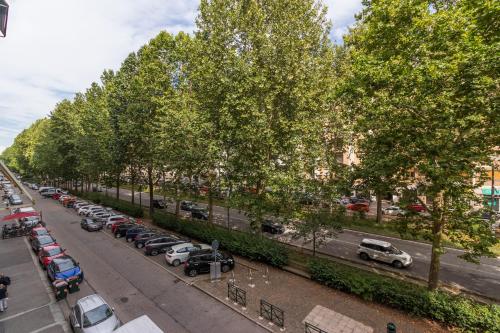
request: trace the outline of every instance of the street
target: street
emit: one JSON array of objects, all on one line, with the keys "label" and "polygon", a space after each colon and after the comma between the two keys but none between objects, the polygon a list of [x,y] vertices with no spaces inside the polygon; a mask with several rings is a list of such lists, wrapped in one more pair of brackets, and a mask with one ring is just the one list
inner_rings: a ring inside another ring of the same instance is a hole
[{"label": "street", "polygon": [[[431,254],[431,246],[425,243],[365,233],[352,230],[344,230],[337,238],[329,239],[319,252],[355,261],[355,262],[396,272],[422,279],[427,279]],[[457,257],[464,251],[448,248],[441,258],[440,278],[442,282],[452,286],[469,290],[496,300],[500,300],[500,258],[482,258],[479,265],[467,262]],[[396,269],[391,266],[381,263],[361,261],[356,253],[357,247],[363,238],[374,238],[390,242],[398,248],[412,255],[414,261],[411,267],[404,269]],[[248,229],[248,221],[244,213],[234,209],[230,209],[230,227],[242,230]],[[214,206],[215,221],[223,225],[227,225],[227,211],[225,207]],[[131,191],[126,189],[120,189],[120,199],[131,201]],[[149,198],[147,193],[142,193],[142,202],[143,206],[149,206]],[[174,212],[175,204],[168,204],[167,211]],[[109,188],[108,196],[114,196],[116,192],[114,188]],[[295,245],[311,248],[310,244],[304,245],[297,242],[291,242]],[[139,193],[135,193],[135,202],[139,204]],[[164,197],[155,195],[156,200]],[[200,206],[206,207],[206,204],[199,203]],[[189,217],[188,212],[181,212]]]}]

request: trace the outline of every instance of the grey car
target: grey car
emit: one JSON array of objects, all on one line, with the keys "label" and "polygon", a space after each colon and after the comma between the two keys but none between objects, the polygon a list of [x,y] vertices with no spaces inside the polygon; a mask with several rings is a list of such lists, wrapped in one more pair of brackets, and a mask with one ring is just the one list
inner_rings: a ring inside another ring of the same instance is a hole
[{"label": "grey car", "polygon": [[109,306],[104,300],[103,298],[96,294],[93,294],[80,299],[76,303],[76,304],[71,310],[69,319],[72,330],[77,333],[105,333],[112,332],[121,325],[121,322],[114,312],[114,309]]}]

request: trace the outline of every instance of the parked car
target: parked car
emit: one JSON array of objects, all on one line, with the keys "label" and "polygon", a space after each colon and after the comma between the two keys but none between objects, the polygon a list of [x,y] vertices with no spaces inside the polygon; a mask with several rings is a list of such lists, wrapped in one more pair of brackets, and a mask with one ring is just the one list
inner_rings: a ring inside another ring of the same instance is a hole
[{"label": "parked car", "polygon": [[142,248],[144,247],[146,242],[151,239],[155,237],[162,236],[155,232],[151,231],[148,231],[140,233],[135,237],[134,242],[134,244],[136,248]]},{"label": "parked car", "polygon": [[34,237],[34,238],[31,243],[32,248],[37,254],[43,247],[53,245],[55,246],[58,245],[56,241],[51,235],[47,234],[43,235],[42,235]]},{"label": "parked car", "polygon": [[96,206],[94,204],[86,203],[88,204],[80,205],[77,210],[78,215],[84,215],[86,214],[86,210],[91,207],[92,207]]},{"label": "parked car", "polygon": [[73,332],[82,333],[105,333],[112,332],[121,326],[121,322],[114,312],[114,309],[107,304],[102,297],[96,294],[93,294],[80,299],[76,302],[75,306],[71,308],[71,312],[69,316],[69,321]]},{"label": "parked car", "polygon": [[166,252],[165,258],[167,263],[174,266],[178,266],[183,263],[189,258],[189,254],[195,252],[204,251],[208,253],[212,251],[212,247],[206,244],[202,244],[182,243],[183,244],[178,244],[171,247],[172,248]]},{"label": "parked car", "polygon": [[114,222],[111,226],[111,233],[115,233],[117,228],[121,225],[126,224],[134,224],[128,219],[124,219]]},{"label": "parked car", "polygon": [[49,231],[44,227],[36,227],[32,229],[29,236],[29,240],[32,241],[37,237],[40,236],[45,235],[49,235]]},{"label": "parked car", "polygon": [[284,228],[283,225],[277,222],[274,222],[270,220],[266,220],[261,224],[261,228],[262,232],[267,232],[273,234],[281,234],[284,232]]},{"label": "parked car", "polygon": [[57,279],[62,279],[64,280],[73,277],[77,277],[79,282],[83,282],[84,274],[79,265],[70,255],[65,255],[57,258],[54,258],[51,262],[47,267],[47,275],[50,281],[53,281]]},{"label": "parked car", "polygon": [[165,209],[167,206],[164,200],[162,199],[153,199],[153,207],[156,208],[161,209]]},{"label": "parked car", "polygon": [[208,220],[209,215],[207,210],[203,208],[195,206],[194,205],[191,209],[191,217],[194,218],[204,220]]},{"label": "parked car", "polygon": [[114,223],[119,222],[123,222],[128,220],[125,216],[121,215],[116,215],[108,217],[105,223],[105,227],[108,229],[111,228]]},{"label": "parked car", "polygon": [[45,189],[40,192],[40,195],[43,197],[47,198],[51,197],[56,193],[56,189],[52,188],[47,188],[49,189]]},{"label": "parked car", "polygon": [[91,214],[91,217],[93,217],[97,219],[104,219],[109,217],[112,216],[109,211],[103,210],[105,211],[98,211]]},{"label": "parked car", "polygon": [[125,223],[118,225],[115,229],[113,233],[114,233],[115,238],[119,238],[127,236],[126,235],[128,230],[137,227],[137,225],[132,223]]},{"label": "parked car", "polygon": [[121,235],[126,237],[125,238],[127,242],[131,242],[135,240],[136,236],[144,232],[148,231],[148,229],[144,226],[139,226],[135,225],[134,227],[127,229],[125,235]]},{"label": "parked car", "polygon": [[396,216],[403,216],[407,214],[407,212],[401,208],[397,206],[391,206],[383,208],[382,209],[382,213],[383,215]]},{"label": "parked car", "polygon": [[162,236],[150,239],[145,244],[145,254],[148,255],[155,256],[162,252],[166,252],[174,245],[189,242],[189,240],[181,239],[172,235],[167,236]]},{"label": "parked car", "polygon": [[103,224],[100,222],[94,219],[90,218],[83,218],[81,222],[81,228],[86,230],[90,232],[93,231],[98,231],[103,229]]},{"label": "parked car", "polygon": [[96,206],[94,207],[90,207],[84,211],[86,216],[90,216],[92,214],[96,212],[105,212],[104,208],[100,206]]},{"label": "parked car", "polygon": [[23,204],[23,202],[20,196],[16,194],[14,194],[9,197],[9,201],[11,205],[19,205]]},{"label": "parked car", "polygon": [[[184,267],[184,271],[187,276],[194,277],[201,273],[210,273],[210,263],[215,261],[215,256],[213,252],[209,253],[197,252],[192,252],[189,256],[185,263]],[[234,268],[235,263],[233,258],[231,255],[221,252],[217,252],[217,261],[221,263],[221,271],[225,273],[229,271]]]},{"label": "parked car", "polygon": [[39,261],[43,268],[44,270],[53,259],[63,256],[66,254],[64,249],[61,247],[57,245],[49,245],[51,246],[46,246],[41,249],[38,254]]},{"label": "parked car", "polygon": [[346,206],[346,207],[348,210],[362,212],[369,212],[369,205],[365,203],[351,203]]},{"label": "parked car", "polygon": [[419,213],[422,212],[426,211],[426,210],[425,206],[419,203],[412,203],[414,204],[410,204],[405,208],[410,211]]},{"label": "parked car", "polygon": [[388,242],[372,239],[363,239],[358,248],[357,252],[361,259],[366,260],[370,260],[370,259],[388,263],[392,265],[397,268],[409,267],[412,263],[412,258],[409,254],[398,249]]},{"label": "parked car", "polygon": [[197,206],[196,205],[196,204],[190,201],[181,201],[180,208],[182,210],[187,211],[191,211],[193,207]]}]

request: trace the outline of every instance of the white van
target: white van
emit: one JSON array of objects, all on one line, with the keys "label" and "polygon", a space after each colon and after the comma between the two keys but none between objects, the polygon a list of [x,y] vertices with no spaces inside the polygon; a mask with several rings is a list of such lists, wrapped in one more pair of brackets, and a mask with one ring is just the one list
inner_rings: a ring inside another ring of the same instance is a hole
[{"label": "white van", "polygon": [[113,331],[113,333],[135,333],[139,332],[144,333],[164,333],[164,331],[159,328],[146,314],[132,320],[118,328]]},{"label": "white van", "polygon": [[21,207],[23,208],[19,208],[13,209],[11,210],[13,214],[16,213],[22,213],[31,212],[35,212],[35,209],[32,207]]}]

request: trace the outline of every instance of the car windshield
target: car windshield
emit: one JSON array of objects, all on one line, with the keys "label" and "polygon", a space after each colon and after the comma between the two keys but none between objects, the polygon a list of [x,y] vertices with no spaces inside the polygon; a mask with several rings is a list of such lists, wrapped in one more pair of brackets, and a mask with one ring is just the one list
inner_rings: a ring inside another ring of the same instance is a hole
[{"label": "car windshield", "polygon": [[57,247],[59,248],[54,248],[46,251],[48,255],[49,256],[53,256],[57,255],[61,253],[61,248]]},{"label": "car windshield", "polygon": [[84,312],[83,321],[83,327],[88,327],[93,326],[102,322],[111,317],[113,314],[112,310],[110,309],[108,305],[104,304],[100,306],[85,313]]},{"label": "car windshield", "polygon": [[36,234],[39,235],[43,235],[48,234],[48,231],[45,229],[38,229],[40,230],[36,230]]},{"label": "car windshield", "polygon": [[396,254],[402,254],[402,251],[393,246],[390,247],[390,252]]},{"label": "car windshield", "polygon": [[75,266],[74,262],[72,260],[68,259],[67,260],[59,261],[57,265],[58,271],[61,272],[67,271],[73,269]]}]

